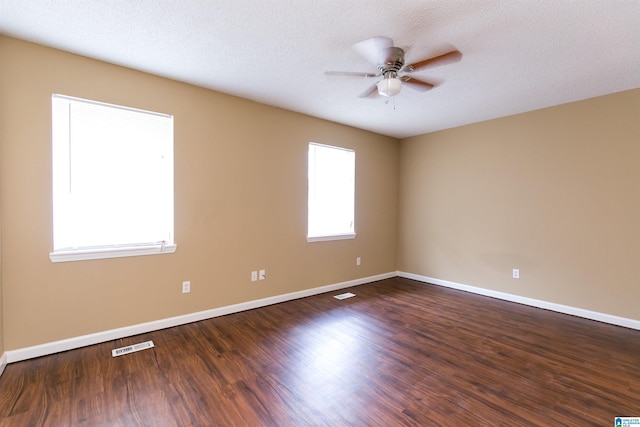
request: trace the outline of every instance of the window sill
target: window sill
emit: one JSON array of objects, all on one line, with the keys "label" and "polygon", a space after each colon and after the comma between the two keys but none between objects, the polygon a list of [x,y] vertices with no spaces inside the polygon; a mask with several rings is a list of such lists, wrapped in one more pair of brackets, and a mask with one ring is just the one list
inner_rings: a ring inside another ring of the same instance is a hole
[{"label": "window sill", "polygon": [[312,242],[329,241],[340,240],[355,239],[356,235],[356,233],[344,233],[346,234],[341,234],[321,236],[308,236],[307,238],[307,242]]},{"label": "window sill", "polygon": [[93,249],[69,250],[51,252],[49,256],[52,263],[101,259],[127,257],[149,255],[174,253],[177,248],[176,244],[159,245],[152,245],[124,247]]}]

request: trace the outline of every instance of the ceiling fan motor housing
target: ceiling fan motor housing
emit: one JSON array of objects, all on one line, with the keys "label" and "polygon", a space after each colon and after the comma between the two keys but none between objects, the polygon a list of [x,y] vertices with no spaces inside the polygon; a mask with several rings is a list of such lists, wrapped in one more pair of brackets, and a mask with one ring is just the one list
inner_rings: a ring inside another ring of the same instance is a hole
[{"label": "ceiling fan motor housing", "polygon": [[404,50],[400,48],[396,47],[389,47],[386,52],[386,58],[384,63],[377,66],[380,73],[382,75],[386,78],[392,78],[397,76],[397,74],[402,68],[404,64]]}]

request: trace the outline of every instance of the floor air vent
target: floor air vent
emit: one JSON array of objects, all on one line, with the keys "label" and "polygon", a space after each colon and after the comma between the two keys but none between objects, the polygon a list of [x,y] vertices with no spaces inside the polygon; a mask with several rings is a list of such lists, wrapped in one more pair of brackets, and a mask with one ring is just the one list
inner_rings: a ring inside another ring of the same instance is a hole
[{"label": "floor air vent", "polygon": [[355,297],[356,295],[352,293],[348,292],[346,293],[340,294],[333,297],[339,300],[347,299],[348,298]]},{"label": "floor air vent", "polygon": [[141,343],[129,346],[119,348],[112,350],[112,357],[115,357],[147,349],[154,347],[153,341],[147,341]]}]

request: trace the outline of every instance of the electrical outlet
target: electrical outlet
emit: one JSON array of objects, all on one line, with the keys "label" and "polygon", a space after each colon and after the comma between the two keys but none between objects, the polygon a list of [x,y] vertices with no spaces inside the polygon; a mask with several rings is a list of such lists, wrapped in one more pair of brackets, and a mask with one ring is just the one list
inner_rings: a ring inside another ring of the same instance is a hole
[{"label": "electrical outlet", "polygon": [[190,281],[185,281],[183,282],[182,283],[182,293],[190,293]]},{"label": "electrical outlet", "polygon": [[519,279],[520,277],[519,269],[513,269],[512,273],[512,277],[515,279]]},{"label": "electrical outlet", "polygon": [[259,271],[259,280],[265,280],[266,278],[266,270],[262,269],[260,270]]},{"label": "electrical outlet", "polygon": [[358,257],[356,259],[356,265],[359,266],[361,265],[361,259],[362,258]]},{"label": "electrical outlet", "polygon": [[251,274],[251,279],[252,283],[253,281],[257,281],[258,279],[258,272],[256,271],[252,271]]}]

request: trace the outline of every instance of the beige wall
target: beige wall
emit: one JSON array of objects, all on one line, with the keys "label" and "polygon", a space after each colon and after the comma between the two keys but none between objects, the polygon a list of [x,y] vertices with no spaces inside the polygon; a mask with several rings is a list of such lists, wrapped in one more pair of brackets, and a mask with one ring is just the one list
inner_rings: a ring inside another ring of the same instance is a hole
[{"label": "beige wall", "polygon": [[[633,319],[640,319],[640,283],[638,269],[640,245],[640,89],[415,137],[400,142],[399,270],[425,276],[514,294]],[[511,279],[512,268],[520,268],[521,279]]]},{"label": "beige wall", "polygon": [[[1,224],[2,224],[1,217],[0,216],[0,355],[4,354],[4,330],[3,321],[4,317],[3,313],[2,288],[2,230]],[[0,118],[0,128],[2,125],[2,121]],[[3,62],[0,59],[0,68]],[[0,151],[0,157],[1,155],[1,149]],[[0,197],[0,203],[1,201],[1,195]],[[1,204],[0,206],[0,212],[1,210]]]},{"label": "beige wall", "polygon": [[[402,271],[640,320],[640,289],[637,278],[640,206],[640,119],[640,89],[398,141],[389,138],[55,50],[0,36],[0,352],[392,271]],[[175,229],[178,248],[176,254],[53,264],[47,258],[52,246],[51,209],[50,97],[53,92],[173,114],[175,118]],[[306,153],[308,141],[352,147],[357,152],[356,240],[307,244],[306,240]],[[267,281],[250,282],[250,270],[267,269]],[[192,294],[180,294],[182,280],[192,280]],[[511,279],[511,268],[520,268],[522,279]],[[356,256],[362,257],[363,266],[355,267]]]},{"label": "beige wall", "polygon": [[[2,239],[2,207],[3,203],[2,196],[2,187],[1,183],[2,175],[2,158],[4,157],[2,140],[4,140],[4,129],[6,129],[6,119],[4,113],[4,108],[2,100],[4,93],[2,82],[3,71],[7,65],[7,59],[2,55],[0,50],[0,355],[3,355],[5,350],[4,337],[4,316],[3,301],[2,297],[3,293],[3,265],[2,248],[3,244]],[[2,42],[0,37],[0,47]]]},{"label": "beige wall", "polygon": [[[389,138],[184,84],[10,38],[0,36],[0,56],[2,60],[0,111],[3,125],[0,134],[0,181],[2,233],[2,277],[5,351],[58,340],[388,272],[396,271],[398,140]],[[175,118],[175,231],[178,248],[176,254],[52,264],[47,256],[52,248],[50,126],[51,93],[57,93],[173,114]],[[307,145],[309,140],[356,149],[356,240],[306,243],[307,182]],[[268,272],[266,281],[250,282],[250,271],[264,268]],[[181,295],[181,281],[191,280],[192,293]],[[355,257],[362,256],[362,266],[355,266]]]}]

